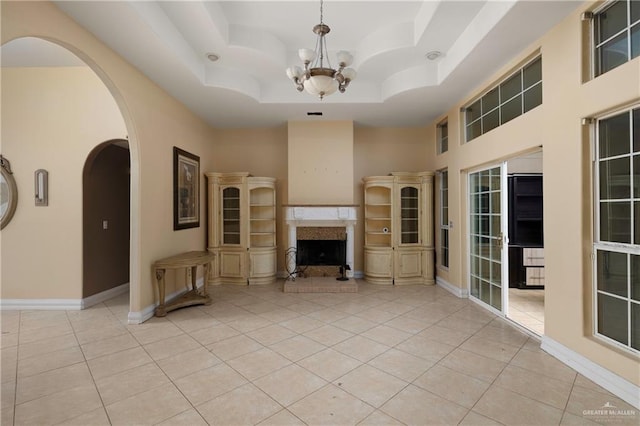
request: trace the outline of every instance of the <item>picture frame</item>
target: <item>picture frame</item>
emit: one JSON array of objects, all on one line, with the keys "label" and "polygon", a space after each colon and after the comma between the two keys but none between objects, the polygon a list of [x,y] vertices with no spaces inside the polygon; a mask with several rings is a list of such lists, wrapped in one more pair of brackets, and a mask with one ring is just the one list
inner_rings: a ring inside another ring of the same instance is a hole
[{"label": "picture frame", "polygon": [[200,157],[174,146],[173,150],[174,154],[174,169],[173,173],[174,183],[174,230],[181,230],[200,226]]}]

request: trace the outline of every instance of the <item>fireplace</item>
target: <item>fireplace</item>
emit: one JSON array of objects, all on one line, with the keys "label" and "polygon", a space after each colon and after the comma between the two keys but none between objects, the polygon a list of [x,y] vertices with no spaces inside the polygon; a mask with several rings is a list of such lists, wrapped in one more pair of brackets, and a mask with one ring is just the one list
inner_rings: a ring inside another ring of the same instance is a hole
[{"label": "fireplace", "polygon": [[297,266],[344,266],[346,263],[346,240],[297,240],[296,259]]},{"label": "fireplace", "polygon": [[295,252],[296,256],[287,256],[287,269],[291,278],[295,278],[295,272],[299,266],[314,265],[307,262],[325,262],[318,266],[346,266],[346,276],[352,279],[354,267],[354,246],[356,215],[355,206],[285,206],[285,216],[289,231],[288,250]]}]

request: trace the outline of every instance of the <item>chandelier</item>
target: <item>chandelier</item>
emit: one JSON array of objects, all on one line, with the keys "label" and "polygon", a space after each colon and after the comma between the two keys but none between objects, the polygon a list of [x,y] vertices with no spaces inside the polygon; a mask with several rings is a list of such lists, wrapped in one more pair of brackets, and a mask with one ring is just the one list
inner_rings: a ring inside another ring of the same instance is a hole
[{"label": "chandelier", "polygon": [[292,80],[298,91],[306,90],[310,94],[317,96],[322,100],[326,96],[331,94],[338,90],[343,94],[348,85],[356,76],[356,70],[347,67],[353,63],[353,57],[348,51],[340,51],[336,53],[339,65],[337,70],[333,68],[329,62],[325,37],[330,31],[330,27],[323,23],[323,0],[320,0],[320,23],[314,26],[313,31],[317,36],[315,50],[300,48],[298,54],[304,65],[304,69],[298,66],[289,67],[286,71],[288,77]]}]

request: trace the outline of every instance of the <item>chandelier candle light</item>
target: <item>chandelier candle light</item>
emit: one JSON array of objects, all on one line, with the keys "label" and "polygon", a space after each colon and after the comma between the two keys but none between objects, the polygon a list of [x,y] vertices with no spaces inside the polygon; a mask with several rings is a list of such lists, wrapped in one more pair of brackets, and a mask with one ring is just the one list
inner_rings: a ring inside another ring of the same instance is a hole
[{"label": "chandelier candle light", "polygon": [[330,31],[330,27],[323,23],[323,0],[320,1],[320,24],[314,25],[313,32],[318,36],[315,49],[300,49],[298,53],[304,64],[304,70],[298,66],[289,67],[286,71],[287,75],[294,83],[298,91],[306,90],[310,94],[317,96],[322,100],[326,96],[331,94],[338,90],[343,94],[348,85],[356,76],[356,71],[348,66],[353,63],[353,57],[348,51],[340,51],[336,53],[339,65],[337,70],[331,67],[328,57],[325,37]]}]

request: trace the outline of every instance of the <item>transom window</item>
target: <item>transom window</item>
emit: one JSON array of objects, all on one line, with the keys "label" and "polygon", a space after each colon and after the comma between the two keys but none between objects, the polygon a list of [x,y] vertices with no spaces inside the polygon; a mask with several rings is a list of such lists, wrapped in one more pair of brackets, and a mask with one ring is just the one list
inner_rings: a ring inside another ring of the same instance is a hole
[{"label": "transom window", "polygon": [[481,97],[463,109],[465,122],[466,142],[470,141],[517,117],[542,104],[542,79],[541,56],[530,62],[487,92]]},{"label": "transom window", "polygon": [[594,20],[595,68],[595,76],[600,75],[640,55],[640,0],[616,0],[608,3],[600,10],[596,11],[593,16]]},{"label": "transom window", "polygon": [[635,351],[640,351],[640,107],[599,120],[597,125],[596,174],[596,236],[594,244],[595,258],[595,334]]},{"label": "transom window", "polygon": [[438,154],[440,154],[448,151],[448,123],[449,122],[445,121],[437,125],[438,131],[438,136],[437,134],[438,144]]},{"label": "transom window", "polygon": [[440,173],[440,265],[449,268],[449,227],[448,204],[448,171],[445,170]]}]

